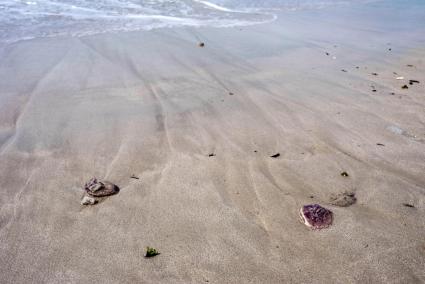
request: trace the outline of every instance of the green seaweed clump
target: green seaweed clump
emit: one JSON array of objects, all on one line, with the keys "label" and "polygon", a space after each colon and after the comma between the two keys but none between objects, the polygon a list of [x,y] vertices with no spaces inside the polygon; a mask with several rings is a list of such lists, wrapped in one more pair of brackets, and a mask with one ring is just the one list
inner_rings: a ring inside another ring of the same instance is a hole
[{"label": "green seaweed clump", "polygon": [[146,253],[145,257],[152,257],[156,256],[160,254],[156,249],[151,247],[147,247],[146,249]]}]

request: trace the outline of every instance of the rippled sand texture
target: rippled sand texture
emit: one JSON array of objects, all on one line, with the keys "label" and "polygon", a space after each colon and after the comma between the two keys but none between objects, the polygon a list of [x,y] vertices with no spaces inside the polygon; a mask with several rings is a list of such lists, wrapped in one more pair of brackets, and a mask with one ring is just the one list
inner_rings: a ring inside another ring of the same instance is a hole
[{"label": "rippled sand texture", "polygon": [[[0,47],[0,283],[420,283],[425,281],[425,213],[425,74],[423,26],[418,25],[419,9],[398,13],[383,4],[354,9],[326,10],[285,14],[272,24],[230,29],[170,29],[86,37],[36,40]],[[93,206],[81,207],[82,187],[92,176],[118,184],[120,192]],[[299,208],[308,203],[318,203],[334,212],[333,226],[313,232],[299,221]],[[356,193],[357,202],[347,207],[331,206],[334,197],[344,192]],[[143,257],[146,245],[158,249],[161,255],[148,259]],[[420,84],[408,85],[408,79],[420,80]],[[199,40],[205,42],[205,48],[198,47]]]}]

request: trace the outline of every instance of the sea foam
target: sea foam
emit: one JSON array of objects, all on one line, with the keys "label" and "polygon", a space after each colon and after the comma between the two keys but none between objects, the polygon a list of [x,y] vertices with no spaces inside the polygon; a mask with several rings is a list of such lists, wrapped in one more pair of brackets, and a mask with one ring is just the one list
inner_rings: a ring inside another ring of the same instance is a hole
[{"label": "sea foam", "polygon": [[131,31],[143,29],[148,30],[156,28],[183,26],[192,26],[197,27],[204,26],[223,27],[242,26],[263,23],[276,19],[276,13],[280,10],[290,10],[322,8],[326,6],[342,4],[355,0],[208,0],[105,0],[101,1],[85,0],[44,0],[34,1],[2,0],[0,4],[0,42],[10,42],[39,37],[49,37],[66,35],[74,36],[121,31]]}]

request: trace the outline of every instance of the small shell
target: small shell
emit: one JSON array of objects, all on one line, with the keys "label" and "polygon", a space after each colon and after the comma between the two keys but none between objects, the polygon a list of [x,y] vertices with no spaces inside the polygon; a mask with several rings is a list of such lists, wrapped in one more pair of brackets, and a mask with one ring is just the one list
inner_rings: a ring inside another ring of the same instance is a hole
[{"label": "small shell", "polygon": [[114,184],[110,182],[106,181],[102,182],[103,186],[99,189],[93,192],[94,191],[87,191],[87,195],[88,194],[91,196],[97,197],[101,197],[113,195],[119,192],[119,187]]},{"label": "small shell", "polygon": [[99,181],[95,178],[92,178],[85,184],[84,189],[88,192],[95,192],[101,189],[104,185],[103,183]]}]

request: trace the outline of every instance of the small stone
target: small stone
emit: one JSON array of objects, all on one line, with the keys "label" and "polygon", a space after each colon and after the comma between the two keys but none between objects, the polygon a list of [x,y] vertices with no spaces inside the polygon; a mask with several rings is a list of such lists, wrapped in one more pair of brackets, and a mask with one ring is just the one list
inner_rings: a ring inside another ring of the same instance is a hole
[{"label": "small stone", "polygon": [[81,203],[81,205],[93,205],[97,203],[96,199],[90,196],[85,195],[82,200]]},{"label": "small stone", "polygon": [[199,47],[204,47],[205,45],[205,43],[201,42],[197,45],[199,45]]},{"label": "small stone", "polygon": [[148,258],[156,256],[160,254],[156,249],[151,247],[147,247],[146,250],[146,252],[145,257]]}]

